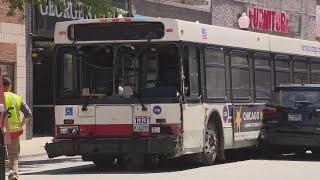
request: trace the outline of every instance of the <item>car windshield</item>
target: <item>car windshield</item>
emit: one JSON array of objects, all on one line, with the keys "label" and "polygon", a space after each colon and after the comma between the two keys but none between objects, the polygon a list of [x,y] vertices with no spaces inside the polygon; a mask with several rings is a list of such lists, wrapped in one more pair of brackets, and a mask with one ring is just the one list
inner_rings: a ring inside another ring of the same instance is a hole
[{"label": "car windshield", "polygon": [[319,105],[320,103],[320,91],[318,90],[280,90],[280,96],[279,101],[280,99],[280,104],[285,105],[291,106],[295,105],[296,102],[308,102],[314,105]]}]

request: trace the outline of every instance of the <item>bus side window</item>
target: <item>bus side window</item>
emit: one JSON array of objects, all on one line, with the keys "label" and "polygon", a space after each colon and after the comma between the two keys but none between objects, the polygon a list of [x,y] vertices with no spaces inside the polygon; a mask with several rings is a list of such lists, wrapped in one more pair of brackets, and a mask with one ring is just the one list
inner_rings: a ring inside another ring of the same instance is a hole
[{"label": "bus side window", "polygon": [[308,71],[307,64],[307,59],[304,57],[296,57],[292,58],[294,59],[294,83],[309,83]]},{"label": "bus side window", "polygon": [[238,53],[235,53],[231,54],[231,60],[232,84],[232,88],[233,98],[239,100],[246,100],[244,101],[250,100],[250,91],[251,87],[250,86],[250,81],[249,62],[248,55],[246,54]]},{"label": "bus side window", "polygon": [[226,100],[226,77],[225,70],[226,72],[225,60],[224,51],[220,49],[205,49],[205,64],[206,70],[205,68],[206,78],[207,98],[212,99],[214,99],[223,102]]},{"label": "bus side window", "polygon": [[185,80],[185,84],[187,91],[187,96],[194,98],[195,98],[199,97],[200,81],[199,65],[200,57],[200,53],[199,48],[195,47],[186,47],[185,50],[184,70]]},{"label": "bus side window", "polygon": [[311,63],[311,83],[320,83],[320,59],[310,59],[312,60]]},{"label": "bus side window", "polygon": [[270,98],[271,94],[272,85],[271,76],[271,66],[268,54],[254,54],[254,62],[255,84],[255,93],[256,101],[259,102],[264,102],[268,100]]},{"label": "bus side window", "polygon": [[275,74],[276,86],[277,86],[283,83],[289,83],[291,82],[290,73],[289,56],[285,55],[278,55],[274,57],[275,65]]}]

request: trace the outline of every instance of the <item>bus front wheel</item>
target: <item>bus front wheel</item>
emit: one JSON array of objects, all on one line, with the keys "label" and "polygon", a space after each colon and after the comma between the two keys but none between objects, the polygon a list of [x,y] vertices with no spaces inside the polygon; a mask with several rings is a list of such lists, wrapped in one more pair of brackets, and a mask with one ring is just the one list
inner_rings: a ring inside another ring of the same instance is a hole
[{"label": "bus front wheel", "polygon": [[213,165],[216,159],[218,152],[218,133],[216,125],[213,123],[208,123],[207,127],[206,128],[205,141],[204,150],[202,154],[203,161],[202,161],[204,165],[208,166]]}]

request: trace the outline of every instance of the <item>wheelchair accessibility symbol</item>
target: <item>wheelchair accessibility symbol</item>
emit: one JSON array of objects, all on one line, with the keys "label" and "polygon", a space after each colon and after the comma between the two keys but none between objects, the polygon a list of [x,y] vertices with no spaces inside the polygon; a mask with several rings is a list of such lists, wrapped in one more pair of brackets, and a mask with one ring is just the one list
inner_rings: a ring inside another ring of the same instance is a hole
[{"label": "wheelchair accessibility symbol", "polygon": [[73,108],[71,107],[66,107],[65,110],[65,116],[73,116]]}]

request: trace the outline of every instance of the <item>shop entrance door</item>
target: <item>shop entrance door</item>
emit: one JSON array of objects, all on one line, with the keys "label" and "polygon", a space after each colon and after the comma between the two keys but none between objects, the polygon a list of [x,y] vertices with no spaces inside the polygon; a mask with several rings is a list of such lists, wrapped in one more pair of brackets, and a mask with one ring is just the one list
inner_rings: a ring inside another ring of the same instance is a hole
[{"label": "shop entrance door", "polygon": [[54,135],[54,107],[53,103],[54,98],[53,83],[53,50],[51,44],[46,44],[44,45],[36,45],[35,49],[37,49],[38,58],[33,61],[33,131],[34,135]]}]

